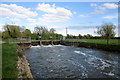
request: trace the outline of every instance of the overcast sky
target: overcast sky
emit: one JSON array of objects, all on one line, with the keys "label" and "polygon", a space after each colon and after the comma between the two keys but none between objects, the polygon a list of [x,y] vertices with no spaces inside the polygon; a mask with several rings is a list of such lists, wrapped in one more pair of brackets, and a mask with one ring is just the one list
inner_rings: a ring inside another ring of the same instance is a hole
[{"label": "overcast sky", "polygon": [[[45,3],[39,2],[15,2],[11,3],[9,2],[5,2],[1,4],[0,5],[0,26],[2,26],[5,24],[14,24],[22,26],[24,26],[32,31],[34,31],[34,27],[37,25],[40,25],[45,26],[49,29],[51,28],[55,28],[57,33],[59,33],[65,35],[65,29],[67,26],[68,30],[68,34],[78,35],[79,34],[86,35],[84,34],[98,35],[94,33],[96,30],[96,26],[98,26],[102,24],[104,22],[111,22],[115,25],[117,26],[118,24],[118,3],[112,2],[43,2]],[[116,27],[116,33],[118,33],[118,29]]]}]

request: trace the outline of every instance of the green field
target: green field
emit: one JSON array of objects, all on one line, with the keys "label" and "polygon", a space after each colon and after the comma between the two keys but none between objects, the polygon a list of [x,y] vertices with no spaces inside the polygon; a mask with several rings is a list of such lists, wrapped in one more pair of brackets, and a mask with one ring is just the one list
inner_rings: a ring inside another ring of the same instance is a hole
[{"label": "green field", "polygon": [[[63,40],[66,41],[79,42],[85,42],[89,43],[102,44],[106,44],[107,46],[107,40],[105,39],[65,39],[67,40]],[[110,39],[109,41],[109,45],[120,45],[120,39]],[[6,39],[2,41],[11,42],[30,42],[30,40],[16,40],[10,39]]]},{"label": "green field", "polygon": [[[102,44],[107,44],[107,40],[103,39],[68,39],[64,41],[71,41],[75,42],[73,41],[78,42],[85,42],[89,43]],[[110,45],[120,45],[120,39],[110,39],[109,44]]]},{"label": "green field", "polygon": [[15,44],[11,44],[6,43],[2,44],[2,78],[17,78],[18,74],[17,69],[17,64],[18,56],[16,52],[16,45]]}]

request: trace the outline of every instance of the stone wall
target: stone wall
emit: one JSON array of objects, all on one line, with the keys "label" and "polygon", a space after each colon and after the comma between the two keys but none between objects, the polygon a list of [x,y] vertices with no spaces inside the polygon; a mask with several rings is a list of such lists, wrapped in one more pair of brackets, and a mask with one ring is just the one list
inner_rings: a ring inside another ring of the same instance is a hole
[{"label": "stone wall", "polygon": [[31,46],[17,45],[18,61],[17,60],[18,68],[17,66],[18,70],[18,78],[23,79],[29,79],[34,80],[32,75],[28,61],[27,61],[25,56],[24,55],[24,51],[30,47]]}]

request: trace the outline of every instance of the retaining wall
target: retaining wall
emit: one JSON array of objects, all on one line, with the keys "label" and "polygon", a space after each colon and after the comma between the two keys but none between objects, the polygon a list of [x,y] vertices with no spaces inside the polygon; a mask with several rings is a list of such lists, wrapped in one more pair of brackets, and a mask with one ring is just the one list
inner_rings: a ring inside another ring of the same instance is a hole
[{"label": "retaining wall", "polygon": [[24,51],[30,47],[30,45],[28,44],[24,44],[20,43],[22,44],[17,44],[17,48],[18,58],[17,65],[18,63],[18,78],[22,80],[25,79],[26,80],[27,79],[34,80],[32,75],[30,67],[28,61],[27,61],[25,56],[24,55]]}]

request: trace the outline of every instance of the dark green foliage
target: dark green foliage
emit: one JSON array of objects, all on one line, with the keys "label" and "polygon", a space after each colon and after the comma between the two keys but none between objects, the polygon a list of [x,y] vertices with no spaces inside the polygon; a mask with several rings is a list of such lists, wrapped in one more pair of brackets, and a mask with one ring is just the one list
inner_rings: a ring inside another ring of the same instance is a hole
[{"label": "dark green foliage", "polygon": [[13,25],[5,25],[3,26],[4,30],[4,34],[6,34],[3,36],[7,35],[8,37],[8,35],[12,38],[16,38],[20,37],[20,32],[21,28],[19,26]]},{"label": "dark green foliage", "polygon": [[10,36],[7,31],[3,31],[2,34],[2,38],[5,39],[10,38]]},{"label": "dark green foliage", "polygon": [[79,40],[80,39],[83,37],[80,33],[78,36]]},{"label": "dark green foliage", "polygon": [[23,36],[29,38],[31,35],[31,31],[29,29],[25,29],[23,33],[25,35]]},{"label": "dark green foliage", "polygon": [[67,39],[72,39],[73,37],[73,35],[67,34],[67,38],[66,36]]},{"label": "dark green foliage", "polygon": [[33,40],[37,40],[38,39],[38,35],[36,33],[32,33],[34,34],[31,34],[31,39]]},{"label": "dark green foliage", "polygon": [[82,36],[86,39],[92,39],[94,37],[92,35],[89,34]]}]

